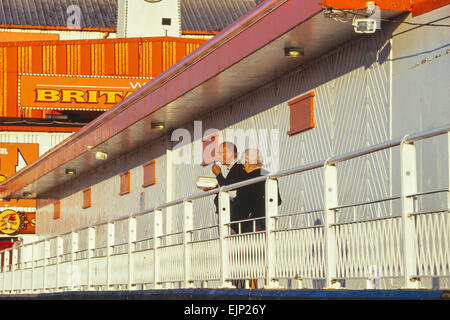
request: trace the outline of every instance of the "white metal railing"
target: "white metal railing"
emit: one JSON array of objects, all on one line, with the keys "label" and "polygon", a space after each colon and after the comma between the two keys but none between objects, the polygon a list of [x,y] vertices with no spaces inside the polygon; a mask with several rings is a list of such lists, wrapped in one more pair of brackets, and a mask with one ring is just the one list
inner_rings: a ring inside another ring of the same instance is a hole
[{"label": "white metal railing", "polygon": [[[79,290],[103,290],[190,287],[232,287],[235,280],[255,279],[266,288],[291,287],[296,282],[296,287],[349,288],[353,280],[362,280],[365,287],[382,288],[436,288],[424,279],[429,278],[440,280],[438,287],[449,287],[450,271],[450,220],[449,216],[450,196],[449,188],[423,191],[418,191],[416,141],[446,134],[450,152],[450,124],[437,129],[410,135],[322,161],[256,178],[170,202],[148,210],[2,251],[3,267],[0,273],[0,293],[34,293]],[[400,145],[400,163],[401,195],[349,204],[340,204],[338,200],[338,165],[348,161]],[[230,234],[230,200],[229,191],[262,181],[266,183],[266,230],[240,234]],[[323,207],[298,213],[278,214],[278,179],[307,172],[315,172],[322,176]],[[194,202],[216,194],[219,199],[218,224],[194,228]],[[418,211],[419,198],[443,193],[447,198],[447,206],[438,210]],[[387,204],[394,208],[396,202],[401,202],[400,213],[363,219],[359,217],[359,212],[365,208],[379,209]],[[167,213],[169,209],[183,210],[181,228],[169,234],[164,232],[163,223],[169,223]],[[144,219],[152,227],[138,236],[138,219]],[[116,233],[115,226],[120,225],[126,229],[126,234]],[[348,210],[352,215],[352,219],[340,219]],[[446,175],[450,169],[449,162]]]}]

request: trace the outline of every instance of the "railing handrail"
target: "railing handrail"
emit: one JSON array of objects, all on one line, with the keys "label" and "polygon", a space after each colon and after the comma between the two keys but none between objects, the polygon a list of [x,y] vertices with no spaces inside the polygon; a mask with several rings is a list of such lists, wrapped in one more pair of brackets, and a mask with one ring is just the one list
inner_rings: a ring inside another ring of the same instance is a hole
[{"label": "railing handrail", "polygon": [[[41,239],[25,244],[20,246],[30,246],[44,241],[48,241],[68,234],[75,233],[99,226],[108,224],[136,217],[159,210],[181,204],[185,202],[204,198],[222,192],[226,192],[270,179],[275,179],[285,176],[321,168],[326,164],[332,165],[389,148],[399,146],[403,143],[413,143],[417,141],[429,138],[450,132],[450,123],[443,126],[436,128],[406,135],[402,138],[398,138],[387,141],[371,146],[337,156],[333,156],[327,160],[323,160],[289,169],[279,171],[262,176],[250,179],[204,192],[195,194],[165,203],[152,208],[135,213],[114,218],[104,222],[95,223],[85,227],[76,228],[71,231]],[[12,248],[1,250],[0,254],[12,249]],[[341,208],[336,206],[336,209]]]}]

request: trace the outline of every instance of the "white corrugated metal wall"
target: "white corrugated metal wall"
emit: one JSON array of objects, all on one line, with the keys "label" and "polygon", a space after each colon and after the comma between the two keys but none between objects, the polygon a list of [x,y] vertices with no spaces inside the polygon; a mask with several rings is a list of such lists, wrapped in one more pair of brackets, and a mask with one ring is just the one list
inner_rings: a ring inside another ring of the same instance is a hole
[{"label": "white corrugated metal wall", "polygon": [[39,144],[39,156],[40,156],[72,134],[73,133],[56,133],[36,132],[2,131],[0,133],[0,143],[34,143]]},{"label": "white corrugated metal wall", "polygon": [[[226,139],[227,129],[279,129],[279,170],[291,168],[321,160],[385,141],[399,136],[398,127],[407,132],[415,132],[421,130],[404,122],[402,116],[410,107],[420,112],[421,104],[417,101],[409,105],[402,105],[398,95],[418,94],[408,92],[407,88],[394,93],[390,88],[400,85],[402,81],[395,72],[397,66],[396,39],[392,40],[390,32],[383,29],[372,35],[366,35],[337,49],[289,74],[258,89],[207,115],[202,120],[203,131],[213,128],[219,129]],[[134,212],[166,202],[166,158],[164,154],[170,137],[152,143],[148,156],[137,152],[99,169],[86,180],[84,176],[77,179],[82,186],[60,188],[69,196],[62,200],[62,217],[58,222],[52,219],[52,206],[40,208],[38,217],[48,222],[40,225],[42,233],[58,233]],[[356,159],[338,165],[338,189],[340,205],[350,204],[386,198],[399,195],[399,181],[397,164],[399,147]],[[280,179],[280,189],[283,202],[280,208],[280,214],[321,210],[323,206],[323,179],[321,169]],[[288,101],[311,91],[315,91],[315,121],[318,127],[293,136],[285,134],[289,129],[289,110]],[[174,200],[199,191],[194,185],[199,175],[211,175],[210,166],[191,165],[176,165],[174,169]],[[340,210],[338,222],[400,215],[399,201],[389,201],[378,205]],[[211,198],[194,201],[194,228],[215,225],[217,218]],[[142,163],[157,158],[157,180],[163,182],[146,189],[140,187]],[[130,167],[132,172],[132,179],[139,182],[128,196],[118,197],[119,174]],[[309,226],[324,223],[320,211],[293,222],[299,226]],[[82,188],[93,186],[93,208],[82,210]],[[138,221],[138,239],[150,234],[151,217],[145,216]],[[175,210],[172,225],[165,225],[165,231],[175,232],[181,230],[181,205]],[[444,117],[435,114],[424,128],[448,122],[444,108]],[[97,243],[105,242],[105,233],[98,230]],[[194,124],[188,123],[185,127],[194,137]],[[400,51],[417,50],[417,43],[409,41],[409,50]],[[434,153],[443,145],[439,143],[429,146]],[[212,238],[210,229],[208,234],[197,234],[201,238]],[[437,166],[441,169],[448,173],[448,164]],[[420,180],[427,182],[424,169]],[[439,175],[433,174],[432,180],[439,180]],[[96,191],[101,199],[96,203]],[[345,278],[345,272],[343,268],[340,273]],[[446,147],[439,152],[448,152]],[[407,37],[414,38],[414,32]]]},{"label": "white corrugated metal wall", "polygon": [[[55,190],[54,194],[56,198],[61,198],[61,218],[57,220],[53,219],[53,205],[49,204],[38,209],[38,216],[37,233],[44,235],[63,233],[78,228],[87,226],[130,214],[139,212],[157,205],[166,202],[166,186],[165,182],[166,176],[166,149],[167,141],[163,138],[132,152],[104,165],[93,171],[83,175]],[[143,169],[142,164],[151,160],[156,160],[156,184],[143,188]],[[130,169],[130,193],[120,196],[119,192],[120,186],[120,174]],[[138,229],[138,237],[149,234],[150,225],[144,220],[149,217],[139,217],[137,221]],[[91,208],[82,209],[83,201],[83,191],[91,186]],[[106,236],[100,232],[96,234],[98,243],[106,242]],[[126,236],[126,232],[118,232],[116,236],[118,242],[122,242],[121,236]],[[118,231],[122,228],[126,228],[125,224],[118,223],[116,227]],[[81,241],[88,241],[84,237]]]},{"label": "white corrugated metal wall", "polygon": [[[389,62],[377,60],[378,55],[388,42],[388,36],[381,31],[344,46],[285,76],[235,101],[231,104],[202,119],[203,130],[214,128],[220,129],[226,141],[226,129],[279,129],[279,170],[287,169],[321,160],[337,155],[388,140],[389,136],[390,107],[389,102],[390,91]],[[387,151],[353,161],[351,165],[340,166],[339,174],[339,203],[355,203],[389,196],[389,172],[385,170],[389,165],[389,153]],[[319,171],[291,176],[280,179],[282,203],[280,214],[317,210],[323,208],[322,185],[322,173]],[[316,92],[314,113],[317,127],[305,132],[292,136],[287,135],[289,128],[289,108],[287,101],[312,91]],[[176,170],[176,199],[198,191],[194,185],[198,175],[211,175],[210,166],[204,167],[197,165],[177,165]],[[211,199],[197,207],[195,220],[197,227],[214,224],[216,219]],[[318,223],[321,217],[305,223]],[[273,147],[269,140],[269,153]],[[193,124],[188,129],[193,133]]]}]

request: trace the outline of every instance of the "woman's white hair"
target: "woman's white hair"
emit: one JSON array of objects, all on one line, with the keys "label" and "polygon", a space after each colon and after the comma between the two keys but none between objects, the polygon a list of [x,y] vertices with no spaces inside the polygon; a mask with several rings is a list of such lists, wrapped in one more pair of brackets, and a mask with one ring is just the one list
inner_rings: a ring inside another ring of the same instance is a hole
[{"label": "woman's white hair", "polygon": [[263,161],[262,156],[260,150],[256,149],[246,149],[244,153],[244,163],[248,162],[249,164],[253,165],[257,165],[261,166],[263,165]]}]

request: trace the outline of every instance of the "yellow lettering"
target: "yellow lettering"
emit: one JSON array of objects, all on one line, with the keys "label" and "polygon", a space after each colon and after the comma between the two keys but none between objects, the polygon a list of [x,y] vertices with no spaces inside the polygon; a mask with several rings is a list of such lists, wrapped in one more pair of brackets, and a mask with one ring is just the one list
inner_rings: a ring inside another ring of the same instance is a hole
[{"label": "yellow lettering", "polygon": [[84,98],[84,92],[80,90],[62,90],[62,98],[61,102],[66,103],[71,103],[73,99],[74,99],[76,103],[85,103],[86,101]]},{"label": "yellow lettering", "polygon": [[91,103],[98,103],[98,91],[88,91],[88,101],[86,102]]},{"label": "yellow lettering", "polygon": [[50,89],[36,89],[36,102],[54,102],[59,101],[60,97],[60,93],[58,90]]},{"label": "yellow lettering", "polygon": [[126,98],[130,96],[130,95],[134,93],[134,91],[131,91],[127,93],[125,97]]},{"label": "yellow lettering", "polygon": [[122,98],[122,94],[124,94],[120,91],[101,91],[99,92],[99,96],[107,95],[106,96],[107,98],[105,103],[111,104],[115,104],[116,102],[116,96],[119,96],[119,98]]}]

